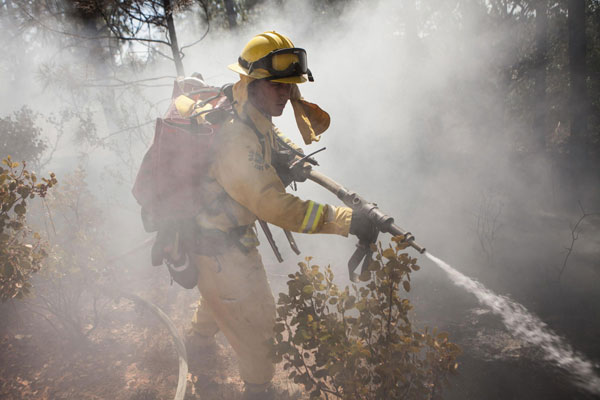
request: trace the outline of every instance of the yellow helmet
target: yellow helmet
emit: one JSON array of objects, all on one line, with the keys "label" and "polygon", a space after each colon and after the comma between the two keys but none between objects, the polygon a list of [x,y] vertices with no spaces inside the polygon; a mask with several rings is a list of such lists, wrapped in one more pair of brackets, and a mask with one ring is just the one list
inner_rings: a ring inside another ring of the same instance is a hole
[{"label": "yellow helmet", "polygon": [[300,48],[295,48],[291,40],[287,37],[274,31],[270,31],[257,35],[248,42],[242,51],[237,63],[229,65],[228,68],[237,73],[256,79],[267,79],[274,82],[287,83],[302,83],[307,81],[306,74],[309,81],[313,81],[312,75],[307,66],[307,59],[305,50]]}]

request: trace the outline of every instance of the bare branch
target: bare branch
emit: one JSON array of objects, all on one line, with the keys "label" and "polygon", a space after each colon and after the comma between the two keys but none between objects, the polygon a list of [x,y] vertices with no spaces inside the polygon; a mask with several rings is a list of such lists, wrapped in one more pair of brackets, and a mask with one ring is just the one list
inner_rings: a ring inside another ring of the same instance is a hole
[{"label": "bare branch", "polygon": [[141,123],[135,126],[127,127],[117,131],[111,133],[103,137],[98,139],[98,142],[103,142],[110,138],[111,137],[127,131],[139,128],[150,124],[155,122],[154,118],[153,120],[149,120]]},{"label": "bare branch", "polygon": [[123,82],[125,83],[117,84],[83,84],[80,86],[87,87],[105,87],[109,88],[126,87],[130,86],[147,87],[172,87],[172,84],[145,84],[134,82]]},{"label": "bare branch", "polygon": [[112,39],[118,39],[124,41],[132,41],[164,44],[170,46],[169,42],[165,40],[124,36],[120,32],[110,29],[114,36],[92,36],[82,35],[77,33],[64,31],[52,28],[48,26],[25,10],[22,11],[33,21],[40,26],[47,30],[52,32],[85,40]]},{"label": "bare branch", "polygon": [[200,4],[206,16],[206,17],[207,28],[204,34],[196,41],[188,45],[182,46],[179,51],[182,55],[182,59],[185,56],[183,52],[183,49],[191,47],[195,45],[201,41],[206,37],[210,30],[210,21],[208,9],[206,4],[205,4],[201,1],[199,1]]},{"label": "bare branch", "polygon": [[[123,86],[134,85],[142,82],[155,81],[165,79],[173,79],[173,81],[176,77],[174,76],[167,75],[163,76],[149,78],[146,78],[133,81],[126,81],[122,79],[120,79],[116,77],[108,78],[120,83]],[[96,79],[90,79],[88,80],[92,82],[94,81],[107,80],[104,78],[98,78]]]},{"label": "bare branch", "polygon": [[40,162],[39,169],[40,171],[51,161],[54,155],[58,148],[60,141],[64,135],[65,132],[62,129],[57,135],[55,139],[54,144],[51,150],[46,159],[46,160],[41,163]]},{"label": "bare branch", "polygon": [[197,44],[203,40],[207,35],[208,34],[210,29],[210,25],[208,25],[206,30],[205,32],[199,39],[188,45],[183,46],[180,48],[180,52],[183,56],[183,52],[182,51],[183,49],[191,47]]},{"label": "bare branch", "polygon": [[558,280],[560,280],[567,266],[568,259],[573,251],[574,245],[577,240],[578,240],[580,232],[579,226],[583,222],[585,218],[591,216],[600,215],[600,213],[586,213],[581,203],[582,202],[578,202],[579,207],[582,214],[578,221],[571,229],[571,242],[570,246],[566,248],[567,253],[564,259],[562,267],[559,273]]}]

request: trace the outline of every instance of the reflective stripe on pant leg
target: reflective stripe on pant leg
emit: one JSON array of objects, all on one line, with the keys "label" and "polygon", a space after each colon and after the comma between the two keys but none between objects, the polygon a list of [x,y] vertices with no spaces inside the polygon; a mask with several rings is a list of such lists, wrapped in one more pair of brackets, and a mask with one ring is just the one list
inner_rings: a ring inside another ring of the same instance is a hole
[{"label": "reflective stripe on pant leg", "polygon": [[268,341],[272,337],[275,318],[275,302],[269,286],[261,259],[255,248],[245,254],[235,247],[231,247],[226,253],[217,257],[194,256],[201,266],[198,286],[206,303],[211,310],[219,329],[223,332],[236,353],[240,366],[240,375],[244,381],[258,384],[268,382],[272,379],[274,372],[274,365],[270,359]]}]

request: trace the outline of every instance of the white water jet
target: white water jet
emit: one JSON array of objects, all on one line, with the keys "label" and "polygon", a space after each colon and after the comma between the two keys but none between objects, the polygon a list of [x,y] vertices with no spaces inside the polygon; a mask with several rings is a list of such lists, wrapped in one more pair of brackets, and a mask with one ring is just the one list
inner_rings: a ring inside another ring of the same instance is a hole
[{"label": "white water jet", "polygon": [[594,372],[595,365],[584,356],[576,351],[557,334],[550,329],[546,324],[520,304],[505,296],[497,295],[478,282],[464,275],[443,261],[428,253],[424,253],[427,257],[447,273],[451,280],[458,286],[462,287],[477,297],[480,303],[490,308],[493,312],[501,317],[504,324],[514,336],[531,345],[539,347],[543,352],[544,358],[567,371],[572,377],[574,383],[594,394],[600,394],[600,377]]}]

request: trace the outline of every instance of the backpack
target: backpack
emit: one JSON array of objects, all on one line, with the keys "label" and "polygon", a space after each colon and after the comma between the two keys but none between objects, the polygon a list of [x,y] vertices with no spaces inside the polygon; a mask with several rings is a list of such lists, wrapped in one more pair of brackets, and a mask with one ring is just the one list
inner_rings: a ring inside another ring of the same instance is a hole
[{"label": "backpack", "polygon": [[[171,103],[164,117],[156,120],[154,140],[144,157],[135,181],[132,193],[142,208],[142,220],[146,232],[157,232],[157,237],[152,249],[152,264],[156,266],[162,265],[165,259],[173,280],[187,288],[192,288],[196,285],[195,268],[182,268],[186,263],[190,235],[193,235],[193,220],[203,206],[201,188],[202,178],[208,173],[211,157],[211,146],[222,125],[231,114],[231,84],[221,88],[209,86],[197,74],[188,78],[178,78],[174,84]],[[195,110],[201,109],[187,118],[183,117],[176,108],[175,101],[181,94],[196,102]]]}]

